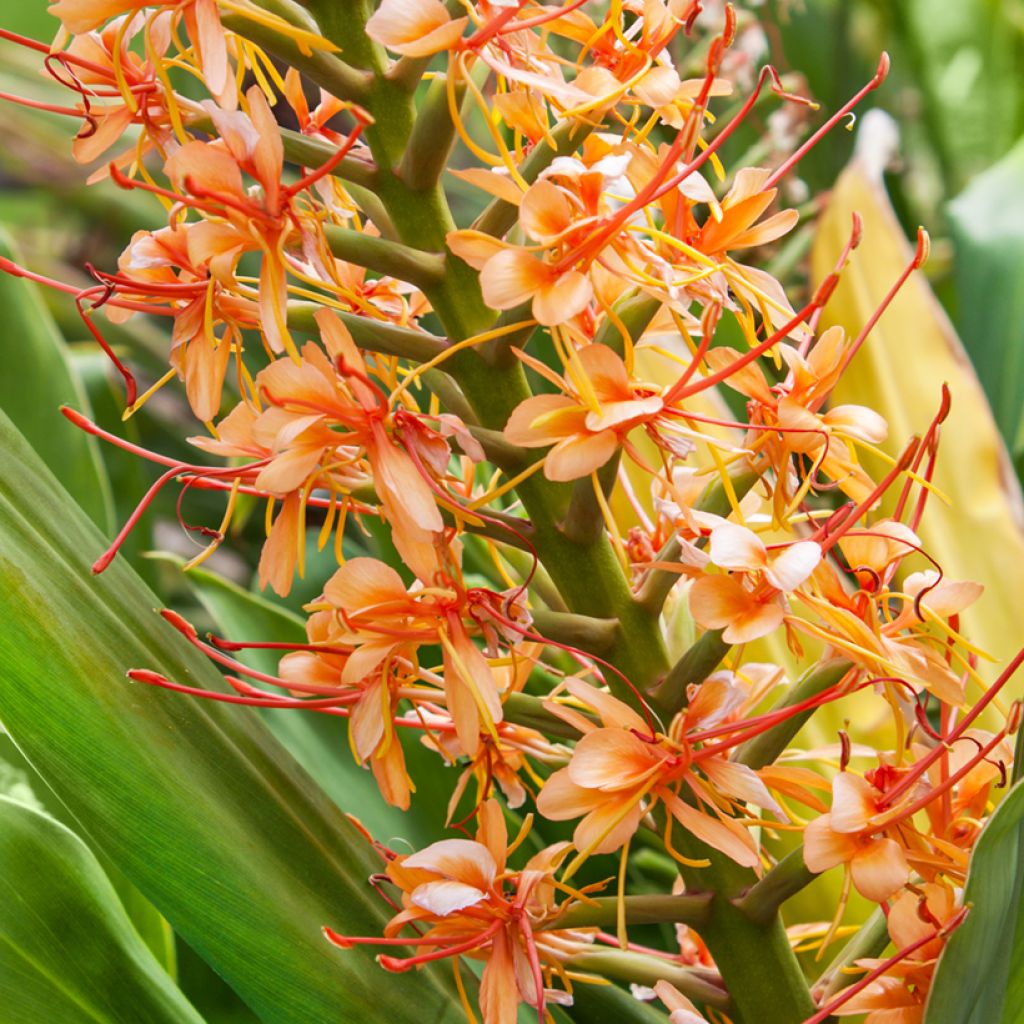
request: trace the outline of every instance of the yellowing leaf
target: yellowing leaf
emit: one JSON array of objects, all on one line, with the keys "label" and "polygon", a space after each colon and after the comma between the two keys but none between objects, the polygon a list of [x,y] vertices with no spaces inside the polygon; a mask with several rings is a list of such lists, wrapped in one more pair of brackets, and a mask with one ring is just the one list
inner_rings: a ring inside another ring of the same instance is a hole
[{"label": "yellowing leaf", "polygon": [[[982,388],[954,330],[921,273],[912,275],[861,349],[833,394],[833,402],[869,405],[887,419],[891,433],[885,450],[895,455],[913,434],[923,432],[939,407],[943,382],[949,386],[953,404],[941,434],[935,483],[951,500],[951,506],[934,497],[929,501],[919,533],[925,548],[951,580],[975,579],[987,588],[978,603],[961,615],[964,634],[1004,664],[1021,643],[1020,610],[1024,605],[1024,538],[1021,494]],[[838,324],[854,335],[869,318],[913,255],[895,216],[880,178],[857,156],[840,177],[819,227],[812,255],[813,277],[819,281],[830,271],[849,234],[853,212],[863,219],[863,238],[825,312],[822,327]],[[994,677],[993,665],[981,663],[982,676]],[[1022,693],[1022,681],[1011,692]]]}]

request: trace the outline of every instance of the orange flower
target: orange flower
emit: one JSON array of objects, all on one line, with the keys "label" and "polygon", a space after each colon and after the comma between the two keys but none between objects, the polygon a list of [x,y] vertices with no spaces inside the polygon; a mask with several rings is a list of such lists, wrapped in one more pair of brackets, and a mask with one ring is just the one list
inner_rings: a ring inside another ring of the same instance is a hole
[{"label": "orange flower", "polygon": [[911,869],[902,845],[886,833],[878,807],[883,794],[864,778],[845,771],[836,775],[832,785],[833,797],[832,811],[808,823],[804,836],[804,859],[809,870],[819,873],[841,864],[847,865],[855,888],[865,897],[876,902],[881,902],[889,898],[906,884]]},{"label": "orange flower", "polygon": [[[485,1024],[515,1024],[519,1006],[525,1004],[542,1013],[549,1003],[572,1003],[568,993],[552,988],[553,976],[561,976],[561,963],[575,953],[588,949],[594,931],[548,929],[567,904],[555,905],[554,874],[568,851],[569,843],[558,843],[535,854],[519,872],[507,868],[508,842],[502,810],[494,800],[481,805],[476,840],[456,839],[441,840],[411,855],[395,856],[387,866],[387,876],[401,891],[402,909],[388,924],[382,939],[346,937],[325,929],[328,939],[343,949],[359,944],[387,946],[415,945],[424,951],[405,959],[383,954],[377,960],[387,971],[402,972],[450,956],[458,966],[459,956],[485,961],[478,1000]],[[397,938],[406,925],[417,927],[417,937]]]},{"label": "orange flower", "polygon": [[96,0],[59,0],[48,8],[49,13],[60,19],[66,30],[75,34],[90,32],[117,15],[136,12],[146,7],[161,6],[173,8],[175,18],[183,18],[190,38],[195,45],[203,78],[211,93],[224,108],[233,109],[238,101],[234,78],[229,62],[226,34],[221,22],[216,0]]},{"label": "orange flower", "polygon": [[[898,952],[909,948],[913,951],[889,966],[886,972],[833,1011],[836,1017],[866,1014],[863,1024],[922,1024],[929,991],[937,962],[945,944],[946,935],[935,934],[951,923],[960,911],[954,891],[947,885],[924,883],[917,892],[903,892],[893,901],[887,916],[887,926],[893,945]],[[856,960],[857,967],[870,970],[886,965],[887,961],[865,958]]]},{"label": "orange flower", "polygon": [[621,358],[605,346],[594,344],[576,353],[566,380],[561,381],[565,395],[540,395],[524,400],[513,412],[505,428],[505,437],[510,443],[528,448],[554,446],[545,459],[545,474],[549,479],[564,481],[585,476],[607,463],[632,429],[655,418],[662,412],[663,402],[659,396],[631,382]]},{"label": "orange flower", "polygon": [[279,675],[291,684],[296,694],[351,694],[349,726],[352,750],[357,762],[369,765],[385,802],[404,810],[408,809],[413,787],[406,768],[404,754],[393,723],[402,694],[401,685],[415,681],[394,660],[387,661],[353,679],[354,673],[346,671],[350,657],[340,645],[335,615],[327,610],[310,615],[307,625],[307,635],[313,650],[294,651],[281,658]]},{"label": "orange flower", "polygon": [[822,558],[820,545],[812,541],[800,541],[787,545],[779,555],[770,558],[765,545],[751,530],[733,523],[724,522],[710,531],[710,560],[714,565],[731,571],[729,575],[703,575],[694,582],[689,593],[690,610],[695,620],[706,629],[722,629],[725,642],[732,644],[746,643],[767,635],[781,625],[785,617],[784,596],[800,587],[812,573]]},{"label": "orange flower", "polygon": [[443,686],[448,710],[463,748],[472,757],[478,750],[481,726],[492,733],[503,717],[497,681],[483,652],[472,642],[459,611],[466,599],[455,588],[415,586],[408,591],[396,571],[380,561],[362,557],[349,560],[334,574],[325,586],[323,603],[315,606],[339,617],[331,641],[353,649],[340,678],[344,685],[355,685],[375,672],[386,660],[399,658],[417,674],[417,650],[424,645],[441,645],[444,663]]},{"label": "orange flower", "polygon": [[[691,746],[686,734],[719,719],[729,700],[731,689],[723,679],[702,685],[686,713],[676,716],[667,735],[650,736],[650,728],[638,714],[610,695],[570,677],[565,684],[571,696],[596,711],[603,725],[599,727],[559,703],[548,707],[583,732],[567,767],[558,770],[546,782],[536,802],[539,813],[556,821],[583,817],[574,832],[574,842],[582,857],[595,853],[609,853],[622,847],[636,831],[642,819],[658,801],[684,830],[742,865],[760,869],[757,847],[748,830],[720,809],[749,801],[776,812],[780,810],[757,775],[750,769],[723,756],[703,754]],[[696,807],[682,797],[683,786]]]},{"label": "orange flower", "polygon": [[421,57],[453,48],[460,38],[469,18],[452,19],[441,0],[384,0],[366,24],[366,33],[373,40],[402,55]]}]

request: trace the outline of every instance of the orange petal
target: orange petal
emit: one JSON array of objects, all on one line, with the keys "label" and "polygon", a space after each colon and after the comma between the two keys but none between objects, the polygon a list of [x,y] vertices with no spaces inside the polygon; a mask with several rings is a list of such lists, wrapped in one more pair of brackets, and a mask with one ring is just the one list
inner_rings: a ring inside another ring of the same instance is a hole
[{"label": "orange petal", "polygon": [[734,821],[714,818],[691,807],[670,791],[664,791],[659,793],[667,808],[676,820],[691,834],[743,866],[754,868],[760,868],[760,860],[756,844],[748,831]]},{"label": "orange petal", "polygon": [[532,185],[522,198],[519,216],[519,223],[528,236],[539,242],[549,242],[554,240],[572,225],[573,217],[573,209],[566,195],[559,187],[549,180],[543,178]]},{"label": "orange petal", "polygon": [[584,817],[574,831],[573,841],[578,850],[596,854],[611,853],[620,848],[636,832],[644,812],[639,799],[634,799],[628,793],[615,795],[603,794],[602,803]]},{"label": "orange petal", "polygon": [[650,746],[630,732],[619,729],[598,729],[581,738],[577,744],[568,767],[569,777],[577,785],[584,788],[613,791],[637,787],[661,766],[662,760],[654,755]]},{"label": "orange petal", "polygon": [[304,543],[305,539],[298,495],[293,493],[284,500],[262,550],[258,568],[259,583],[262,590],[269,585],[279,596],[286,597],[290,591],[298,558],[299,545]]},{"label": "orange petal", "polygon": [[241,172],[234,158],[225,150],[213,144],[193,140],[184,144],[169,157],[165,165],[165,173],[177,190],[186,192],[186,179],[208,191],[239,197],[245,196]]},{"label": "orange petal", "polygon": [[438,0],[384,0],[366,24],[366,33],[370,38],[395,52],[411,56],[424,56],[452,48],[461,36],[468,19],[464,17],[453,21],[443,3]]},{"label": "orange petal", "polygon": [[593,298],[593,289],[589,278],[576,271],[569,271],[552,280],[546,280],[535,293],[532,306],[533,314],[539,323],[546,326],[554,326],[568,321],[586,309]]},{"label": "orange petal", "polygon": [[851,873],[854,886],[865,897],[876,902],[882,902],[899,890],[908,880],[910,869],[903,850],[895,840],[884,838],[875,841],[860,850],[851,861]]},{"label": "orange petal", "polygon": [[403,859],[403,867],[409,869],[419,868],[434,872],[448,879],[462,882],[485,892],[493,883],[497,870],[493,856],[483,844],[467,839],[446,839],[434,843]]},{"label": "orange petal", "polygon": [[851,860],[858,850],[856,837],[836,832],[831,828],[829,815],[825,814],[811,821],[805,828],[803,849],[804,861],[810,871],[820,873]]},{"label": "orange petal", "polygon": [[869,827],[871,818],[877,813],[876,800],[878,794],[872,785],[859,775],[844,771],[837,774],[832,783],[833,802],[831,814],[831,826],[834,831],[842,833],[852,833],[861,832]]},{"label": "orange petal", "polygon": [[416,888],[410,895],[410,902],[419,907],[437,916],[442,917],[477,904],[486,899],[486,894],[479,889],[461,882],[446,880],[428,882]]},{"label": "orange petal", "polygon": [[549,273],[544,264],[522,248],[504,248],[491,257],[481,271],[480,282],[484,301],[491,308],[497,310],[510,309],[534,297],[540,289],[549,283]]},{"label": "orange petal", "polygon": [[710,538],[709,549],[712,562],[719,567],[734,570],[751,571],[763,568],[767,560],[767,553],[764,545],[757,535],[747,528],[733,523],[726,522],[714,528]]},{"label": "orange petal", "polygon": [[337,570],[324,586],[324,595],[327,601],[351,614],[355,614],[363,609],[387,602],[404,600],[408,594],[399,574],[392,568],[379,560],[367,557],[358,557],[349,560]]},{"label": "orange petal", "polygon": [[572,436],[558,443],[547,456],[545,461],[544,474],[550,481],[571,481],[587,475],[605,465],[614,454],[620,445],[618,439],[614,431],[604,431],[594,434],[581,434]]}]

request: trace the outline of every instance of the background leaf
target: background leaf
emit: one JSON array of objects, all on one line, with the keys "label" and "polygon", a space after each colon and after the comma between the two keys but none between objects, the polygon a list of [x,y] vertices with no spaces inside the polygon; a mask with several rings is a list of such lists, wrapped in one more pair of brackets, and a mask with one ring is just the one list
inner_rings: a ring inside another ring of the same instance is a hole
[{"label": "background leaf", "polygon": [[81,840],[59,822],[40,811],[0,795],[0,1000],[5,1024],[38,1024],[41,1020],[69,1024],[203,1024],[201,1019],[138,937],[99,863]]},{"label": "background leaf", "polygon": [[[95,439],[78,430],[58,414],[61,404],[71,405],[88,415],[88,406],[83,388],[73,374],[64,341],[33,283],[0,272],[0,308],[3,312],[2,330],[11,347],[4,370],[0,375],[0,406],[92,520],[104,530],[112,524],[112,502],[109,485]],[[0,255],[17,262],[19,258],[6,232],[0,229]]]},{"label": "background leaf", "polygon": [[[834,404],[857,403],[877,410],[889,423],[889,441],[883,446],[892,456],[916,433],[923,432],[939,407],[943,382],[949,385],[953,406],[941,434],[935,484],[950,498],[950,505],[931,497],[919,533],[926,550],[938,561],[948,579],[981,581],[987,590],[979,601],[961,615],[964,634],[1003,664],[1020,645],[1019,609],[1024,605],[1024,574],[1006,571],[1006,567],[1024,565],[1021,494],[982,388],[952,327],[920,272],[912,276],[874,329],[833,393]],[[895,218],[881,182],[857,156],[838,181],[820,225],[812,256],[814,279],[821,280],[832,267],[847,238],[854,210],[863,218],[864,236],[823,315],[822,327],[838,324],[855,335],[881,302],[913,254]]]},{"label": "background leaf", "polygon": [[6,669],[0,683],[0,718],[22,751],[92,838],[182,934],[268,1024],[310,1024],[371,1013],[394,1024],[444,1020],[453,1008],[445,975],[429,972],[383,980],[362,953],[340,953],[319,934],[326,923],[347,934],[375,933],[388,914],[365,878],[381,865],[354,828],[270,735],[252,712],[190,699],[124,681],[125,667],[145,667],[182,681],[217,689],[221,677],[153,612],[157,600],[120,559],[99,579],[92,578],[88,566],[105,543],[6,419],[1,418],[0,443],[6,453],[0,476],[0,654]]},{"label": "background leaf", "polygon": [[978,176],[947,208],[955,244],[956,321],[993,408],[995,418],[1019,471],[1024,467],[1024,315],[1024,139],[1004,159]]},{"label": "background leaf", "polygon": [[983,829],[974,849],[963,902],[972,908],[964,921],[947,942],[935,973],[925,1017],[925,1024],[1018,1024],[1024,1017],[1024,815],[1024,787],[1019,783],[1009,792]]}]

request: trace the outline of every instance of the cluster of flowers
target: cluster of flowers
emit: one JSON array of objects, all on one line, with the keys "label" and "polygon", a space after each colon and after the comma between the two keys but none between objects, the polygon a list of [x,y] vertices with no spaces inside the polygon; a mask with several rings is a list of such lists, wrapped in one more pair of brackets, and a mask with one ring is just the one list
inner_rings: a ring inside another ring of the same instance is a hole
[{"label": "cluster of flowers", "polygon": [[[189,441],[222,464],[186,463],[134,448],[166,469],[96,569],[103,569],[158,488],[176,482],[226,492],[227,513],[198,562],[222,543],[240,493],[267,501],[260,583],[288,595],[315,518],[321,548],[333,544],[340,565],[308,612],[308,642],[286,651],[277,677],[256,673],[231,656],[247,645],[200,635],[172,611],[165,618],[230,673],[234,701],[348,717],[352,750],[390,804],[406,810],[414,797],[400,733],[416,730],[444,762],[462,765],[447,817],[472,803],[476,838],[449,838],[409,855],[379,847],[399,909],[382,938],[325,935],[334,943],[416,947],[417,956],[378,958],[397,972],[444,957],[485,960],[478,1001],[487,1024],[511,1024],[522,1002],[543,1014],[595,975],[580,965],[601,942],[627,943],[631,899],[622,891],[631,841],[642,831],[680,864],[680,893],[744,910],[727,924],[698,913],[660,963],[689,966],[700,983],[687,995],[663,979],[653,989],[677,1022],[760,1018],[735,980],[745,970],[786,977],[778,962],[735,964],[734,935],[777,918],[765,877],[810,878],[841,866],[847,879],[818,936],[838,929],[850,887],[885,910],[894,956],[860,962],[864,977],[817,1007],[808,990],[786,996],[806,1019],[878,1011],[877,1021],[919,1022],[942,940],[961,918],[960,887],[994,787],[1005,782],[1015,710],[992,732],[978,723],[1014,667],[987,687],[957,619],[982,588],[901,565],[924,554],[915,532],[929,496],[944,408],[878,480],[861,463],[887,436],[875,411],[828,400],[865,338],[817,328],[820,314],[860,237],[857,223],[830,277],[797,310],[762,256],[798,223],[798,211],[778,208],[783,179],[814,143],[884,79],[888,62],[851,102],[772,167],[723,168],[719,153],[770,88],[796,133],[814,106],[785,90],[774,70],[750,71],[752,18],[696,1],[383,0],[364,24],[350,7],[339,21],[283,0],[59,0],[60,34],[45,64],[77,97],[63,112],[83,118],[73,154],[122,186],[151,193],[166,209],[167,226],[134,234],[117,265],[76,298],[90,328],[143,313],[171,318],[170,372],[142,395],[116,355],[132,412],[159,386],[177,377],[206,433]],[[829,751],[801,751],[791,741],[811,713],[871,692],[892,718],[893,745],[876,751],[856,732]],[[509,867],[533,817],[510,846],[505,822],[530,805],[542,819],[576,821],[574,836]],[[403,566],[341,555],[345,524],[371,516],[386,522]],[[620,893],[604,922],[601,901],[568,883],[589,857],[621,852]],[[502,589],[473,585],[462,560],[469,543],[488,553]],[[481,212],[462,229],[451,219],[446,192]],[[811,665],[794,684],[768,651]],[[140,668],[133,679],[196,693]],[[730,389],[747,412],[737,421],[720,399]],[[716,119],[711,105],[736,91],[739,97]],[[460,169],[445,171],[449,148],[460,143]],[[78,425],[127,446],[69,410]],[[923,235],[908,276],[926,257]]]}]

